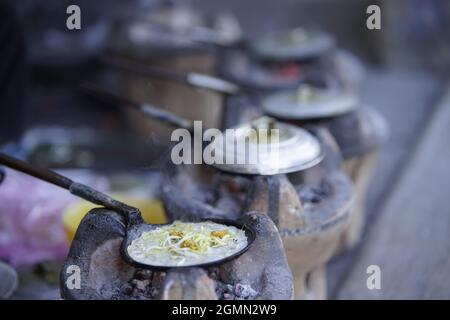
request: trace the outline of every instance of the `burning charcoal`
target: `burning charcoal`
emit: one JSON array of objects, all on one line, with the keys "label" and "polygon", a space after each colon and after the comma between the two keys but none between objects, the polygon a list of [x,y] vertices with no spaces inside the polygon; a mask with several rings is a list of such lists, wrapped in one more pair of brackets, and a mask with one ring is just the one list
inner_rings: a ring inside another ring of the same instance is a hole
[{"label": "burning charcoal", "polygon": [[146,296],[152,299],[153,299],[157,297],[159,293],[160,287],[155,287],[149,286],[147,289],[147,291],[145,293]]},{"label": "burning charcoal", "polygon": [[224,293],[223,298],[225,300],[234,300],[234,295],[230,293]]},{"label": "burning charcoal", "polygon": [[149,270],[137,270],[134,276],[135,279],[142,280],[151,280],[152,276],[152,272]]},{"label": "burning charcoal", "polygon": [[133,290],[133,286],[131,284],[127,283],[123,284],[120,290],[123,294],[129,295],[131,294]]},{"label": "burning charcoal", "polygon": [[235,298],[234,290],[234,286],[229,284],[226,284],[220,281],[216,281],[216,293],[219,299],[226,300],[234,300]]},{"label": "burning charcoal", "polygon": [[132,294],[131,294],[133,298],[136,298],[143,295],[144,293],[144,291],[136,287],[132,290]]},{"label": "burning charcoal", "polygon": [[154,286],[160,286],[161,284],[164,280],[165,279],[166,273],[162,272],[154,272],[151,281],[151,285]]},{"label": "burning charcoal", "polygon": [[238,283],[234,288],[234,292],[238,299],[255,299],[258,293],[249,285],[242,284]]},{"label": "burning charcoal", "polygon": [[237,193],[242,191],[242,186],[237,179],[231,179],[231,178],[226,181],[226,186],[228,190],[228,192],[233,193]]},{"label": "burning charcoal", "polygon": [[137,280],[136,288],[143,292],[145,292],[145,290],[146,290],[150,283],[150,281],[148,280],[141,280],[143,281]]},{"label": "burning charcoal", "polygon": [[226,287],[227,292],[232,293],[234,292],[234,288],[233,285],[227,284]]},{"label": "burning charcoal", "polygon": [[138,283],[139,280],[138,280],[134,278],[130,281],[130,284],[134,287],[136,287]]}]

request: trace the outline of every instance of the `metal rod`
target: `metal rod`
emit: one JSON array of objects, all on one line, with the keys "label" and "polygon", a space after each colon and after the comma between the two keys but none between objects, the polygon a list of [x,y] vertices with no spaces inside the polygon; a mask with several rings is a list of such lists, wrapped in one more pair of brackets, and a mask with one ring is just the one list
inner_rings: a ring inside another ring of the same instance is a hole
[{"label": "metal rod", "polygon": [[194,130],[193,129],[193,121],[179,116],[163,109],[148,104],[135,102],[117,93],[114,93],[108,90],[103,89],[98,86],[91,83],[86,83],[82,85],[82,89],[86,92],[96,97],[102,98],[100,97],[106,98],[114,102],[117,106],[122,107],[130,107],[135,109],[143,113],[150,118],[170,125],[176,127],[184,128],[190,131]]},{"label": "metal rod", "polygon": [[119,58],[108,56],[102,58],[102,61],[108,65],[121,69],[128,71],[166,80],[179,82],[189,84],[187,78],[187,73],[177,72],[161,67],[148,65],[144,65],[140,63],[127,59],[123,58]]},{"label": "metal rod", "polygon": [[68,178],[50,170],[33,166],[25,162],[7,155],[0,153],[0,164],[10,168],[63,188],[70,191],[73,194],[93,203],[104,206],[106,208],[123,213],[136,212],[138,209],[118,201],[88,186],[75,182]]},{"label": "metal rod", "polygon": [[0,164],[10,168],[27,174],[32,176],[63,188],[69,190],[71,185],[72,185],[73,181],[68,178],[61,175],[52,171],[45,169],[38,168],[30,165],[22,161],[4,154],[0,154]]}]

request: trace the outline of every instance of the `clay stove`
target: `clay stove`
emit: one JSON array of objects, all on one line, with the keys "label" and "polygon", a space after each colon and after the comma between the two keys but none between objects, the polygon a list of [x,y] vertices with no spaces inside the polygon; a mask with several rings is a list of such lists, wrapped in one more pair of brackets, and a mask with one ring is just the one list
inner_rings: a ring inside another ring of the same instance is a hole
[{"label": "clay stove", "polygon": [[[270,95],[262,100],[263,111],[273,116],[299,126],[321,126],[330,132],[335,139],[344,158],[343,168],[345,173],[350,177],[355,185],[356,192],[355,213],[347,231],[343,236],[342,243],[342,249],[351,248],[356,244],[361,235],[364,218],[364,203],[369,180],[376,160],[378,151],[385,138],[387,129],[383,118],[373,109],[359,106],[359,99],[353,94],[334,88],[320,88],[303,85],[298,89],[288,92]],[[304,94],[305,89],[310,93]]]},{"label": "clay stove", "polygon": [[279,119],[301,126],[312,124],[322,126],[331,132],[338,144],[344,157],[344,170],[351,178],[355,185],[357,194],[353,218],[348,230],[342,238],[342,249],[353,247],[360,238],[364,217],[364,202],[368,183],[378,151],[386,135],[386,126],[380,115],[373,109],[361,106],[358,91],[364,72],[361,63],[352,55],[335,47],[331,38],[325,34],[302,29],[288,31],[265,36],[261,39],[254,42],[252,46],[254,56],[259,58],[254,63],[265,61],[289,62],[302,70],[304,77],[295,89],[274,92],[275,90],[261,97],[262,112]]},{"label": "clay stove", "polygon": [[[161,272],[137,269],[127,264],[120,255],[120,246],[125,234],[125,224],[121,215],[105,209],[93,209],[83,219],[77,231],[67,258],[62,269],[60,278],[61,294],[63,299],[189,299],[210,300],[219,299],[291,299],[293,295],[293,278],[287,263],[281,239],[274,224],[266,215],[255,212],[249,212],[241,216],[240,220],[253,226],[256,231],[256,239],[248,251],[234,260],[213,268],[175,268],[165,272]],[[80,288],[74,287],[73,276],[75,268],[80,271]]]},{"label": "clay stove", "polygon": [[[326,279],[324,271],[326,263],[336,250],[340,239],[349,222],[353,199],[353,187],[351,181],[339,170],[342,162],[337,146],[328,131],[318,128],[316,133],[325,149],[326,158],[321,163],[308,169],[287,174],[271,175],[252,175],[224,173],[211,168],[196,166],[176,166],[167,171],[163,188],[162,196],[168,216],[172,219],[191,219],[213,217],[237,219],[245,212],[254,211],[267,214],[276,225],[283,242],[289,264],[294,276],[296,299],[326,299]],[[301,154],[302,150],[290,149],[294,151]]]},{"label": "clay stove", "polygon": [[358,108],[360,103],[357,93],[364,72],[361,63],[351,53],[335,48],[335,41],[328,35],[322,32],[299,28],[266,35],[251,42],[248,50],[230,50],[222,56],[220,75],[250,89],[261,100],[262,108],[261,112],[285,121],[301,126],[312,124],[323,126],[333,134],[344,156],[344,170],[354,182],[357,192],[355,207],[352,221],[342,239],[342,249],[350,248],[356,244],[360,236],[364,219],[364,203],[368,182],[377,156],[377,152],[386,135],[386,128],[379,114],[370,108]]}]

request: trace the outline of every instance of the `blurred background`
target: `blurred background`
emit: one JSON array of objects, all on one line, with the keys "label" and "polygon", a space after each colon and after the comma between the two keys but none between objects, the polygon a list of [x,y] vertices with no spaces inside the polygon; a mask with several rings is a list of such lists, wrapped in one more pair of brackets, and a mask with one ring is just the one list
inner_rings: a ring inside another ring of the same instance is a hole
[{"label": "blurred background", "polygon": [[[131,58],[135,61],[152,61],[163,67],[212,74],[236,80],[221,49],[222,43],[216,44],[212,56],[208,50],[183,42],[183,35],[175,40],[175,47],[133,23],[142,21],[162,7],[186,7],[204,17],[207,25],[224,26],[225,36],[218,40],[239,38],[239,42],[250,44],[274,32],[301,27],[329,34],[343,54],[343,74],[357,74],[348,81],[363,105],[369,105],[385,119],[390,132],[380,148],[365,200],[366,218],[362,236],[351,250],[333,258],[328,266],[328,296],[333,299],[362,298],[450,298],[450,255],[449,169],[450,99],[447,82],[450,63],[450,2],[443,0],[370,0],[227,0],[158,1],[154,0],[70,0],[0,0],[0,142],[4,151],[27,159],[36,164],[64,170],[66,174],[131,201],[144,201],[149,210],[149,221],[164,222],[161,205],[157,199],[158,167],[168,129],[159,123],[143,122],[141,116],[85,94],[81,84],[91,82],[140,100],[168,106],[169,110],[191,118],[202,116],[208,125],[217,125],[220,103],[217,94],[206,92],[199,94],[183,87],[172,87],[105,67],[104,58],[114,56]],[[44,183],[32,182],[18,174],[13,183],[8,179],[0,189],[0,259],[15,269],[0,270],[0,278],[18,272],[19,280],[3,297],[31,299],[59,298],[58,271],[81,216],[88,208],[63,192],[54,191]],[[383,290],[366,290],[366,267],[373,264],[381,266]],[[368,30],[366,8],[373,3],[381,7],[381,30]],[[81,9],[81,30],[68,30],[66,7],[76,3]],[[184,109],[180,106],[185,99],[214,106],[207,115]],[[180,52],[202,52],[186,60],[176,58]],[[180,28],[191,19],[181,17]],[[154,92],[165,92],[155,98]]]}]

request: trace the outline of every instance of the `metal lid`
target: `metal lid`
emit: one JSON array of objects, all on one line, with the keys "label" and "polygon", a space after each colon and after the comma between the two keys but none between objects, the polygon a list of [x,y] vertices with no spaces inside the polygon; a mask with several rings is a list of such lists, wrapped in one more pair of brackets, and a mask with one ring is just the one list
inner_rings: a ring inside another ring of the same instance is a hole
[{"label": "metal lid", "polygon": [[269,63],[262,63],[254,59],[242,50],[228,50],[223,53],[222,58],[222,62],[219,66],[219,72],[221,76],[245,87],[258,90],[267,90],[265,91],[276,90],[293,89],[299,85],[304,76],[303,70],[299,64],[293,61]]},{"label": "metal lid", "polygon": [[307,30],[303,28],[296,28],[291,30],[275,33],[269,33],[253,44],[252,47],[256,55],[264,59],[285,60],[301,60],[316,57],[334,48],[335,42],[331,36],[323,32],[311,30]]},{"label": "metal lid", "polygon": [[316,165],[323,159],[324,153],[323,148],[319,140],[307,131],[299,127],[279,122],[269,117],[262,117],[248,124],[242,125],[226,131],[224,140],[217,139],[208,146],[215,151],[216,158],[223,159],[223,163],[213,163],[212,165],[217,168],[225,171],[242,174],[274,175],[278,174],[295,172],[307,169]]},{"label": "metal lid", "polygon": [[209,20],[196,12],[184,7],[173,7],[169,8],[163,8],[146,15],[135,18],[127,22],[117,36],[123,38],[123,42],[127,43],[132,46],[143,47],[154,51],[161,50],[165,51],[170,50],[178,50],[182,51],[192,49],[201,49],[206,45],[220,45],[227,46],[240,40],[242,36],[240,27],[232,15],[222,14],[218,15],[212,19],[212,23],[208,23]]},{"label": "metal lid", "polygon": [[341,89],[319,88],[307,84],[303,84],[296,90],[268,95],[261,102],[263,110],[268,114],[281,119],[303,119],[305,120],[335,116],[347,113],[356,109],[359,103],[359,97],[355,94],[346,92]]}]

